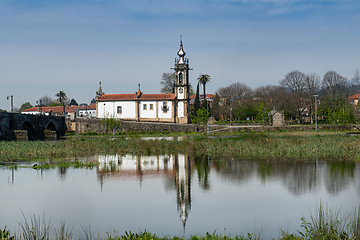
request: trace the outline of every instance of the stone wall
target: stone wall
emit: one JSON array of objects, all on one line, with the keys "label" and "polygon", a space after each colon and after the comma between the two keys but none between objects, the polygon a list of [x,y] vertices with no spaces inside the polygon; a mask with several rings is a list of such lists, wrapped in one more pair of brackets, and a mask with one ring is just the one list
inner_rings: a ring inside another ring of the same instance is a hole
[{"label": "stone wall", "polygon": [[[156,132],[161,132],[165,131],[172,132],[203,132],[203,127],[201,126],[190,124],[161,123],[153,122],[143,122],[127,121],[123,121],[122,127],[115,132],[124,131],[126,132],[131,131],[139,131],[137,132],[143,131],[147,132],[151,131]],[[79,133],[93,132],[102,133],[106,131],[105,127],[99,123],[99,119],[95,118],[88,119],[84,118],[84,119],[77,118],[76,120],[72,121],[70,119],[66,119],[66,123],[68,130],[72,132]]]},{"label": "stone wall", "polygon": [[[204,132],[203,126],[188,124],[161,123],[147,122],[124,121],[121,128],[116,130],[116,132],[122,131],[126,132],[130,131],[159,132],[167,131],[170,132]],[[229,127],[229,125],[220,126],[216,125],[210,125],[210,130],[217,133],[236,132],[248,132],[255,131],[253,132],[270,131],[284,130],[293,131],[314,131],[314,125],[292,126],[293,125],[280,126],[276,127],[272,126],[262,126],[253,124],[252,126],[243,124],[243,126],[233,126]],[[66,119],[66,124],[69,132],[82,133],[91,132],[104,133],[106,129],[100,124],[98,119],[94,118],[90,119],[86,118],[82,119],[78,118],[72,122],[70,119]],[[343,130],[353,130],[355,125],[319,125],[318,128],[320,130],[336,130],[334,131]],[[111,132],[111,129],[108,130]]]},{"label": "stone wall", "polygon": [[[287,126],[281,126],[277,127],[269,126],[234,126],[230,128],[226,128],[219,130],[215,131],[218,133],[245,132],[258,132],[283,130],[290,131],[314,131],[315,129],[314,125],[310,126],[306,125],[302,126],[293,126],[289,125]],[[336,131],[343,130],[349,131],[354,130],[354,125],[320,125],[319,127],[318,125],[318,130],[332,130]]]}]

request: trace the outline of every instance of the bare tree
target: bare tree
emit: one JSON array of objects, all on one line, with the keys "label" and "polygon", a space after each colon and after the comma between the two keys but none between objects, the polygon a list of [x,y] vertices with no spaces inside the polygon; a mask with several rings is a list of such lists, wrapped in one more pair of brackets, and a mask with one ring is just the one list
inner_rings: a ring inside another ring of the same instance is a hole
[{"label": "bare tree", "polygon": [[224,102],[223,115],[225,116],[229,115],[232,120],[233,116],[232,112],[235,112],[239,110],[244,100],[246,100],[250,99],[253,95],[253,90],[243,83],[237,82],[238,83],[234,83],[227,87],[223,87],[218,89],[216,93],[220,96],[220,99]]},{"label": "bare tree", "polygon": [[175,81],[175,74],[174,72],[172,73],[163,73],[162,79],[160,83],[161,83],[162,87],[160,91],[162,93],[174,93]]},{"label": "bare tree", "polygon": [[355,84],[357,91],[357,93],[360,94],[360,72],[358,68],[354,73],[354,77],[352,81],[353,83],[354,86]]},{"label": "bare tree", "polygon": [[254,97],[256,98],[265,104],[266,107],[270,109],[277,109],[279,110],[277,104],[278,106],[277,101],[278,101],[280,96],[282,96],[278,93],[281,91],[281,87],[274,85],[268,85],[266,86],[261,86],[255,89],[254,92]]},{"label": "bare tree", "polygon": [[225,99],[227,103],[228,104],[236,102],[241,102],[241,101],[249,99],[252,95],[253,94],[253,90],[243,83],[238,82],[230,85],[231,86],[219,88],[217,92],[221,98]]},{"label": "bare tree", "polygon": [[268,85],[266,86],[261,86],[255,89],[254,93],[254,97],[265,104],[266,107],[271,110],[274,109],[279,110],[283,110],[286,117],[291,117],[296,116],[296,109],[291,94],[284,88],[280,86],[274,85]]},{"label": "bare tree", "polygon": [[320,76],[314,73],[310,73],[309,75],[308,73],[305,79],[305,96],[304,94],[305,99],[304,99],[307,103],[308,109],[311,115],[311,125],[313,122],[313,114],[315,106],[315,102],[314,101],[315,99],[314,95],[318,93],[320,89]]},{"label": "bare tree", "polygon": [[290,92],[295,104],[297,109],[296,114],[297,122],[300,123],[300,117],[301,113],[305,110],[305,106],[303,97],[304,97],[305,86],[306,74],[297,70],[296,70],[286,74],[284,79],[279,81],[280,85]]},{"label": "bare tree", "polygon": [[346,78],[341,76],[335,71],[329,71],[325,73],[325,74],[322,81],[322,87],[325,91],[326,92],[326,96],[330,105],[331,110],[336,110],[338,106],[338,104],[344,100],[346,93],[346,89],[348,82]]},{"label": "bare tree", "polygon": [[46,95],[42,97],[36,102],[40,105],[40,101],[41,102],[41,106],[48,106],[54,103],[56,101],[54,100],[50,97],[47,95]]}]

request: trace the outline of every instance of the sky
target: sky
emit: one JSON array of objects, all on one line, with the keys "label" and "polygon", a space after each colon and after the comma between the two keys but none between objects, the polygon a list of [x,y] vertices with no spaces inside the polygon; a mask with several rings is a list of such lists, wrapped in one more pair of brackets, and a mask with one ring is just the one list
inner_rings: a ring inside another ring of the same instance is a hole
[{"label": "sky", "polygon": [[14,95],[14,106],[19,108],[25,101],[35,105],[37,100],[46,95],[55,99],[55,94],[61,90],[79,103],[89,103],[93,99],[101,81],[104,93],[133,93],[137,91],[139,82],[143,93],[159,93],[161,88],[160,82],[163,73],[170,72],[179,49],[181,34],[185,52],[191,66],[190,79],[191,85],[196,86],[197,78],[201,73],[211,75],[211,82],[207,84],[207,93],[212,93],[235,82],[241,82],[254,89],[259,86],[278,85],[287,73],[297,70],[307,73],[316,73],[322,78],[326,71],[333,70],[350,80],[356,70],[360,68],[360,1],[356,0],[185,0],[179,1],[165,0],[0,0],[0,108],[10,111],[10,101],[5,97]]}]

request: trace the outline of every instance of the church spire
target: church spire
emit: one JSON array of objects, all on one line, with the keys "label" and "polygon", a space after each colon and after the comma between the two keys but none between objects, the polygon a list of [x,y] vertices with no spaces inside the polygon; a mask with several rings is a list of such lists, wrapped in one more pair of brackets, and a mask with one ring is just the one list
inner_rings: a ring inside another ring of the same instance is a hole
[{"label": "church spire", "polygon": [[184,50],[183,49],[182,38],[180,44],[180,49],[177,54],[179,57],[178,65],[179,64],[185,64],[185,56],[186,54]]}]

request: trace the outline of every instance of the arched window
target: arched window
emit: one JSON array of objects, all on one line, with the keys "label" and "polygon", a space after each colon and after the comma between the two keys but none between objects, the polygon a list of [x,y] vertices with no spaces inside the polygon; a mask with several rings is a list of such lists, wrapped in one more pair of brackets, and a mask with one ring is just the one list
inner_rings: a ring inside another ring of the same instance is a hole
[{"label": "arched window", "polygon": [[181,72],[179,75],[179,84],[182,84],[183,76]]}]

